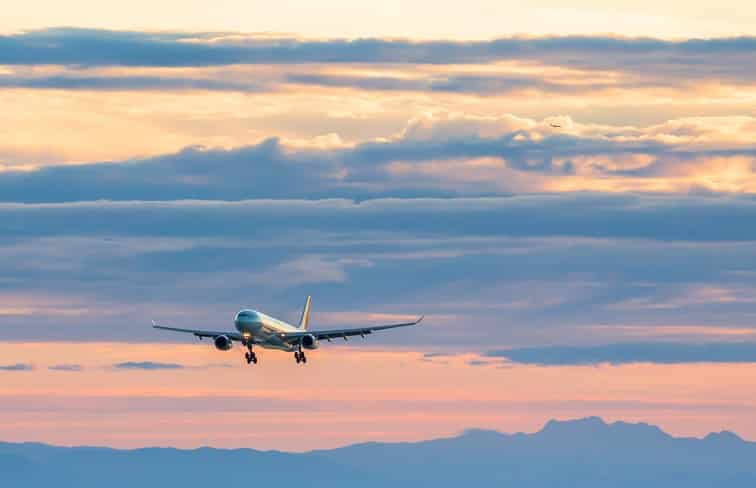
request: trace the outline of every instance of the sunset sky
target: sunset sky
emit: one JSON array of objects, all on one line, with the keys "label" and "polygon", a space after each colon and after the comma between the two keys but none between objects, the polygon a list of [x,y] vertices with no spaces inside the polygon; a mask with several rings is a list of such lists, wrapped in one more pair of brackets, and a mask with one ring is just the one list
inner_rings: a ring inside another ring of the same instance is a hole
[{"label": "sunset sky", "polygon": [[[727,428],[756,441],[756,32],[756,4],[742,0],[712,2],[575,0],[433,2],[291,1],[150,1],[29,0],[5,9],[0,19],[0,374],[0,441],[39,441],[65,445],[249,447],[298,451],[372,440],[413,440],[452,435],[470,427],[533,432],[549,419],[590,416],[654,423],[674,434],[699,436]],[[181,327],[232,330],[234,313],[247,306],[293,322],[307,294],[312,294],[314,326],[358,326],[426,316],[423,326],[324,346],[301,368],[289,354],[260,350],[260,365],[246,367],[240,349],[220,353],[209,343],[152,331],[150,319]]]}]

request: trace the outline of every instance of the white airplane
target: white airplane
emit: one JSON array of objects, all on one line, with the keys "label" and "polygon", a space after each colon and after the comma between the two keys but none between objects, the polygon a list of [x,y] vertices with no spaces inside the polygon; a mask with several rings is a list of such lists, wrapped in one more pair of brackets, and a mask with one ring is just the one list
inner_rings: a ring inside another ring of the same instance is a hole
[{"label": "white airplane", "polygon": [[376,331],[415,325],[421,322],[423,316],[412,322],[344,329],[320,330],[308,330],[311,297],[308,295],[298,326],[292,325],[254,310],[244,309],[235,314],[234,324],[237,332],[222,332],[190,329],[162,326],[153,321],[153,328],[177,332],[190,333],[199,338],[209,337],[213,339],[215,347],[219,350],[226,351],[231,349],[235,340],[248,349],[245,355],[248,364],[259,362],[252,346],[257,345],[264,348],[293,352],[297,363],[306,363],[307,359],[303,349],[313,350],[319,348],[319,341],[324,339],[330,342],[333,338],[342,338],[346,341],[348,337],[358,335],[363,337]]}]

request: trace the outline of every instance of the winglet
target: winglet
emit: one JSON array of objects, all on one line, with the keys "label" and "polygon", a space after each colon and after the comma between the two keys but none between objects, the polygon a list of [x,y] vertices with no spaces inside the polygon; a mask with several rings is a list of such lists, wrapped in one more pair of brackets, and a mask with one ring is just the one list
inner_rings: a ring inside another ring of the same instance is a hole
[{"label": "winglet", "polygon": [[414,325],[416,325],[420,323],[424,318],[424,315],[421,315],[414,323]]},{"label": "winglet", "polygon": [[154,320],[151,320],[153,328],[155,328],[159,327],[158,323]]}]

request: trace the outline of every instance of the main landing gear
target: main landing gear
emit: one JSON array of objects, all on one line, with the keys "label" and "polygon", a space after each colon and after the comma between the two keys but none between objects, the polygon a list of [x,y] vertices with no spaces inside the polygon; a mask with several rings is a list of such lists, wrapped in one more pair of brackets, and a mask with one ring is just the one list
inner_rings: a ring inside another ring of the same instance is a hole
[{"label": "main landing gear", "polygon": [[248,352],[245,353],[245,358],[248,364],[252,363],[257,364],[258,360],[256,355],[252,348],[252,344],[248,345],[247,344]]},{"label": "main landing gear", "polygon": [[303,351],[300,349],[294,353],[295,361],[296,359],[297,364],[302,363],[307,363],[307,359]]}]

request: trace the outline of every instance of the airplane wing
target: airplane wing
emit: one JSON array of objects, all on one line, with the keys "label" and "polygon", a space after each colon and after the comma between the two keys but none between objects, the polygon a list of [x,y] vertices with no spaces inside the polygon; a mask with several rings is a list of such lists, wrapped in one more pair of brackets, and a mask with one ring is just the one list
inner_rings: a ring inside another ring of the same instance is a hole
[{"label": "airplane wing", "polygon": [[175,332],[190,333],[200,338],[206,337],[211,338],[215,338],[219,336],[226,336],[231,339],[237,341],[242,341],[242,338],[240,334],[235,332],[225,332],[202,330],[171,327],[159,325],[153,321],[153,328]]},{"label": "airplane wing", "polygon": [[290,340],[300,338],[307,335],[315,336],[319,340],[323,339],[328,340],[335,338],[346,338],[352,336],[365,336],[377,331],[416,325],[423,320],[424,316],[420,316],[416,321],[395,324],[368,326],[357,328],[322,330],[311,330],[299,332],[283,333],[278,336],[285,340]]}]

